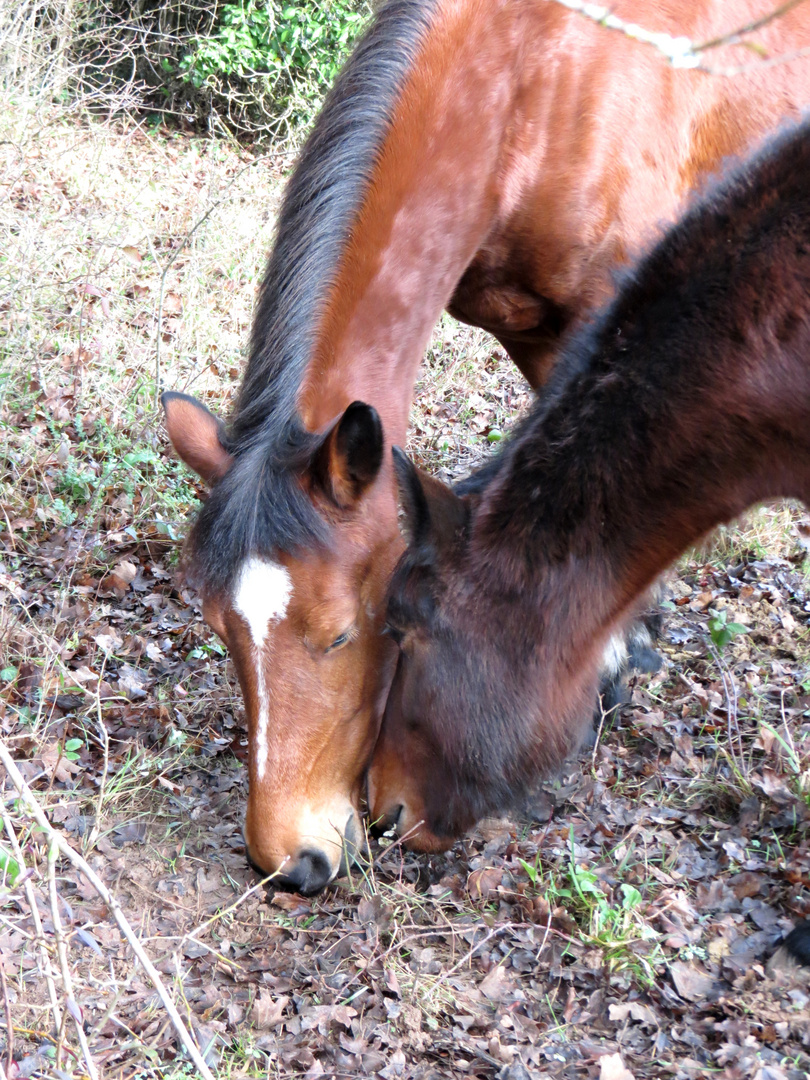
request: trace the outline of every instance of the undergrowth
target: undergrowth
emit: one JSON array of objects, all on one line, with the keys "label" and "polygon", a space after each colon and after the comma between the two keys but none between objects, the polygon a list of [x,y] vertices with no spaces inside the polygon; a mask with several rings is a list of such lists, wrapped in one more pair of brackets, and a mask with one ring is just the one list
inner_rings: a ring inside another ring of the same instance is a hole
[{"label": "undergrowth", "polygon": [[[776,934],[808,910],[806,829],[797,804],[810,805],[810,648],[801,581],[806,518],[795,505],[764,509],[720,535],[718,547],[686,557],[672,582],[664,670],[633,689],[632,708],[606,725],[590,755],[553,785],[547,821],[489,823],[443,858],[413,857],[396,844],[375,849],[350,880],[317,900],[279,896],[268,906],[246,866],[240,833],[245,790],[243,714],[232,674],[176,564],[182,537],[203,491],[166,445],[157,399],[161,388],[189,391],[226,415],[240,378],[252,310],[290,157],[85,117],[81,124],[48,101],[24,110],[9,96],[0,110],[0,480],[0,732],[54,823],[114,884],[185,1012],[215,1042],[219,1075],[318,1075],[318,1069],[393,1076],[416,1061],[490,1076],[523,1056],[538,1074],[578,1045],[591,1062],[595,1046],[642,1045],[605,1012],[625,997],[672,1038],[670,1064],[695,1048],[674,1038],[697,1006],[677,1002],[677,1020],[660,988],[674,962],[740,985],[760,954],[736,967],[734,950],[749,940],[748,913]],[[65,934],[76,995],[103,1061],[126,1060],[134,1076],[187,1075],[159,1005],[88,884],[62,864],[50,871],[48,845],[7,790],[0,853],[0,953],[9,958],[17,1041],[44,1069],[83,1070],[73,1031],[56,1038],[27,914],[39,908],[18,890],[36,887],[42,909],[76,913]],[[435,331],[418,383],[409,447],[424,466],[453,480],[481,461],[530,400],[522,381],[491,337],[444,317]],[[788,1020],[780,1019],[769,1044],[800,1046]]]}]

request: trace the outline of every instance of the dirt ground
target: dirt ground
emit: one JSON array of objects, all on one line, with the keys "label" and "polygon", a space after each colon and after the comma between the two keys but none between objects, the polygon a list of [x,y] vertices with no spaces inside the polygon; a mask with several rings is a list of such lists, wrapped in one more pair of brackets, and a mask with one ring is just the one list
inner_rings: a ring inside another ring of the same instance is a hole
[{"label": "dirt ground", "polygon": [[[156,384],[194,391],[224,411],[238,379],[255,285],[269,238],[285,162],[187,139],[43,118],[39,129],[10,132],[0,164],[2,523],[0,527],[0,734],[49,821],[108,886],[218,1076],[318,1077],[687,1078],[798,1080],[810,1072],[809,980],[770,979],[763,968],[776,940],[810,912],[810,596],[807,558],[808,518],[796,507],[762,508],[683,561],[668,581],[660,673],[635,680],[628,705],[601,722],[595,744],[538,792],[529,810],[483,825],[445,856],[428,858],[372,842],[368,864],[314,900],[265,890],[246,866],[241,829],[246,794],[243,713],[233,671],[175,568],[183,529],[200,490],[169,453],[154,400]],[[154,989],[95,887],[54,850],[3,773],[0,915],[2,1066],[6,1076],[186,1077],[196,1074]],[[479,461],[527,400],[520,379],[487,336],[442,320],[416,392],[411,448],[424,466],[455,478]]]}]

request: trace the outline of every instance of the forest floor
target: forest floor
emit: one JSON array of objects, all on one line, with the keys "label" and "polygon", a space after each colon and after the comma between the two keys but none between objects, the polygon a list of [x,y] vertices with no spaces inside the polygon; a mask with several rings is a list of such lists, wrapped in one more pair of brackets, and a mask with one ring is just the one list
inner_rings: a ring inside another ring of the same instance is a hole
[{"label": "forest floor", "polygon": [[[802,509],[783,505],[758,509],[683,561],[668,579],[661,672],[635,680],[630,703],[601,725],[597,741],[537,796],[535,818],[487,821],[445,856],[427,858],[373,845],[369,863],[314,900],[264,890],[247,866],[241,831],[246,792],[243,711],[232,668],[175,571],[182,537],[201,491],[167,446],[157,402],[158,387],[191,391],[224,414],[238,384],[254,301],[289,156],[260,156],[220,143],[4,104],[0,137],[0,736],[51,823],[107,885],[218,1076],[488,1078],[800,1080],[810,1072],[810,986],[768,978],[764,966],[776,940],[810,912],[810,526]],[[4,832],[0,837],[0,1066],[7,1076],[187,1077],[196,1073],[152,984],[94,885],[59,855],[0,769]],[[528,400],[523,382],[491,338],[444,318],[438,326],[418,384],[410,448],[426,468],[456,478],[481,459]]]}]

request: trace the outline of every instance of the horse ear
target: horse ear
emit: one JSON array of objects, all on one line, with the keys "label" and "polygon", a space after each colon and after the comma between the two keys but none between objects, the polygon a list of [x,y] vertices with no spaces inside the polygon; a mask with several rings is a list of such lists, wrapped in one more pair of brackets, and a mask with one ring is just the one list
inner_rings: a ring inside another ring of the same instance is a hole
[{"label": "horse ear", "polygon": [[313,470],[317,481],[334,503],[343,508],[348,508],[354,505],[377,476],[382,462],[384,443],[382,423],[376,410],[363,402],[356,401],[349,405],[327,434],[316,456]]},{"label": "horse ear", "polygon": [[161,397],[168,433],[173,446],[180,458],[210,486],[225,475],[233,463],[233,458],[224,447],[224,424],[201,403],[192,397],[181,393],[165,392]]},{"label": "horse ear", "polygon": [[410,459],[399,446],[392,446],[392,453],[398,488],[400,513],[399,518],[400,530],[409,547],[422,547],[428,539],[430,531],[430,511],[419,471]]},{"label": "horse ear", "polygon": [[466,501],[454,493],[447,485],[417,469],[409,458],[400,448],[395,446],[392,451],[398,484],[400,505],[400,528],[409,547],[435,548],[451,543],[465,524],[469,513]]}]

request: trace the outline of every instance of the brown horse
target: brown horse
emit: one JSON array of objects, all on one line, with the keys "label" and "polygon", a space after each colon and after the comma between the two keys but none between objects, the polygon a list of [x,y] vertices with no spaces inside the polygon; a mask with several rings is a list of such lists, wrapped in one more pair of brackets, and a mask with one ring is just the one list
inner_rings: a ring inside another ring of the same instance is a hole
[{"label": "brown horse", "polygon": [[[313,893],[334,877],[361,836],[357,811],[365,768],[374,743],[395,651],[381,633],[386,585],[401,550],[389,442],[404,440],[415,377],[431,329],[442,308],[494,332],[535,388],[543,383],[562,332],[612,291],[611,272],[665,219],[673,217],[690,189],[723,161],[810,101],[810,59],[802,58],[729,81],[671,69],[656,53],[544,0],[387,0],[329,96],[288,186],[258,306],[245,379],[227,430],[193,398],[169,394],[164,399],[169,435],[180,456],[213,487],[191,536],[190,557],[209,623],[228,643],[246,702],[250,752],[246,840],[250,859],[265,872],[280,871],[279,884]],[[617,13],[657,30],[706,39],[768,11],[767,0],[743,0],[721,22],[720,7],[695,0],[618,2]],[[810,45],[810,12],[802,6],[756,35],[773,56]]]},{"label": "brown horse", "polygon": [[810,130],[809,121],[783,135],[703,198],[625,280],[617,299],[565,349],[548,393],[498,456],[475,493],[462,496],[420,476],[402,452],[395,450],[410,543],[392,579],[387,623],[401,651],[369,777],[371,817],[398,828],[416,850],[443,850],[482,815],[514,804],[537,777],[557,767],[580,740],[595,684],[597,661],[608,635],[630,615],[652,580],[690,545],[755,502],[782,495],[810,502]]}]

